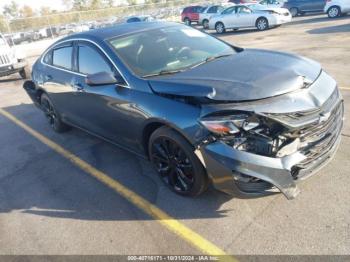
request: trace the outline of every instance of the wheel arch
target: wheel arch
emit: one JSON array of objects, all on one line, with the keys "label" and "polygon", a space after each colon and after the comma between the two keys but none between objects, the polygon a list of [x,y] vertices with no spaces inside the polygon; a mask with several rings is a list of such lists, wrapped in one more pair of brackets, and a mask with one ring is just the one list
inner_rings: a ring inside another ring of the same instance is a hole
[{"label": "wheel arch", "polygon": [[262,15],[263,16],[260,16],[256,19],[255,24],[256,26],[257,24],[258,23],[259,19],[265,19],[268,23],[269,21],[270,20],[266,17]]},{"label": "wheel arch", "polygon": [[26,91],[35,104],[39,106],[41,105],[41,97],[43,93],[47,93],[46,92],[43,88],[40,87],[38,88],[35,83],[31,80],[28,80],[24,82],[23,87]]},{"label": "wheel arch", "polygon": [[331,8],[335,7],[339,8],[341,14],[342,12],[342,10],[340,5],[335,4],[331,6],[327,9],[327,14]]},{"label": "wheel arch", "polygon": [[189,136],[179,127],[173,124],[162,119],[149,119],[145,124],[142,130],[142,135],[141,139],[143,148],[146,156],[148,159],[149,155],[148,152],[149,140],[152,134],[158,129],[162,127],[167,127],[174,130],[175,131],[185,139],[190,145],[194,147],[194,145]]},{"label": "wheel arch", "polygon": [[225,28],[225,24],[220,20],[219,21],[215,22],[215,27],[220,23],[224,25]]}]

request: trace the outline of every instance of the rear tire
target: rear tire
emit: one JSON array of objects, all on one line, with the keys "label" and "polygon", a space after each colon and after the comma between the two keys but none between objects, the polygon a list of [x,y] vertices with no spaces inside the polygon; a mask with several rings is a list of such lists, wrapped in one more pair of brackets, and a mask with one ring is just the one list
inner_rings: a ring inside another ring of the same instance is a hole
[{"label": "rear tire", "polygon": [[261,17],[257,19],[256,23],[256,27],[259,31],[263,31],[268,29],[269,28],[269,24],[267,19],[263,17]]},{"label": "rear tire", "polygon": [[193,146],[184,138],[174,130],[165,126],[159,128],[153,132],[149,140],[148,152],[150,160],[165,184],[173,191],[178,194],[185,196],[198,196],[206,190],[208,186],[208,178],[205,170],[202,164],[196,155],[195,155]]},{"label": "rear tire", "polygon": [[217,24],[216,22],[215,29],[218,34],[226,33],[225,32],[226,30],[224,24],[222,22],[218,22]]},{"label": "rear tire", "polygon": [[191,25],[191,20],[189,18],[185,18],[184,21],[185,24],[189,26]]},{"label": "rear tire", "polygon": [[341,11],[339,7],[337,6],[332,6],[327,10],[327,14],[329,18],[336,18],[341,16]]},{"label": "rear tire", "polygon": [[300,11],[296,8],[294,7],[289,10],[292,16],[293,17],[294,17],[298,16],[299,12]]},{"label": "rear tire", "polygon": [[206,19],[204,19],[202,23],[202,25],[204,29],[208,29],[209,27],[209,21]]},{"label": "rear tire", "polygon": [[63,123],[59,115],[55,109],[50,99],[47,95],[48,94],[43,93],[41,96],[41,106],[44,113],[51,127],[54,131],[58,133],[62,133],[68,131],[70,128],[67,124]]}]

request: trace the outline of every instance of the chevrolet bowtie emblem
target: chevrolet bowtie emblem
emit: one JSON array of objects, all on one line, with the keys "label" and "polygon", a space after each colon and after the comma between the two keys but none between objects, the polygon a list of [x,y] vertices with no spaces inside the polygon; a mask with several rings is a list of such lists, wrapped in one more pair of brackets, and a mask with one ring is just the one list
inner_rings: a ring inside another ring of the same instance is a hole
[{"label": "chevrolet bowtie emblem", "polygon": [[321,113],[319,116],[319,123],[320,123],[324,122],[328,120],[331,114],[331,112],[327,112],[329,113]]}]

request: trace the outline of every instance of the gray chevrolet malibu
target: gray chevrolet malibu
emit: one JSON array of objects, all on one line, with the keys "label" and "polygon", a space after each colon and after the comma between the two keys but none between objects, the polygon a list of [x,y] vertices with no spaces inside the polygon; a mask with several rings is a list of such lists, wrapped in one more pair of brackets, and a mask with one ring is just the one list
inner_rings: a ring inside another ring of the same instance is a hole
[{"label": "gray chevrolet malibu", "polygon": [[52,128],[58,132],[68,131],[70,127],[77,127],[110,142],[147,158],[152,162],[160,177],[172,190],[181,195],[194,196],[201,194],[211,184],[218,190],[238,196],[258,196],[281,191],[290,200],[298,195],[297,183],[314,174],[332,158],[339,144],[343,120],[343,101],[334,79],[325,72],[318,63],[303,57],[286,53],[256,49],[247,49],[231,45],[195,29],[177,23],[151,22],[147,23],[132,23],[75,34],[59,40],[46,50],[33,66],[32,79],[24,84],[25,89],[34,102],[43,112]]}]

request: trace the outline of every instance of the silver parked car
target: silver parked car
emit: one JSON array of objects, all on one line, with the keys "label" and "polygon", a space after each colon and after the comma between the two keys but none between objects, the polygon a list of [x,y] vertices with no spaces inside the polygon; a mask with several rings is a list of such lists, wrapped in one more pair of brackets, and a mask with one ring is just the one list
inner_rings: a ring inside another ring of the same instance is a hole
[{"label": "silver parked car", "polygon": [[292,17],[288,10],[284,9],[264,10],[257,10],[253,8],[249,5],[238,5],[227,8],[220,15],[212,16],[209,22],[209,29],[215,29],[219,33],[224,33],[228,29],[252,28],[255,27],[259,30],[265,30],[275,26],[278,26],[285,23],[290,22]]},{"label": "silver parked car", "polygon": [[203,8],[202,12],[200,13],[199,14],[199,22],[197,23],[201,24],[206,30],[209,26],[209,21],[212,15],[220,14],[225,8],[223,6],[217,5],[210,5],[208,6]]}]

